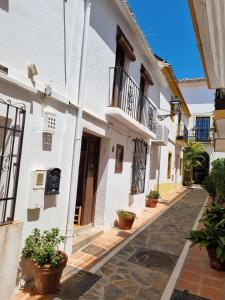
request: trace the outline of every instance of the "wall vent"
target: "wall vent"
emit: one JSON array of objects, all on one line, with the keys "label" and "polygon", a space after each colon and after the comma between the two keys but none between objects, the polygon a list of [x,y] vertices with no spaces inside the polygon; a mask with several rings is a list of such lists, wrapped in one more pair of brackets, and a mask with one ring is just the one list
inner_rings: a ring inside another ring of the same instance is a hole
[{"label": "wall vent", "polygon": [[0,73],[4,73],[4,74],[8,75],[8,68],[0,64]]}]

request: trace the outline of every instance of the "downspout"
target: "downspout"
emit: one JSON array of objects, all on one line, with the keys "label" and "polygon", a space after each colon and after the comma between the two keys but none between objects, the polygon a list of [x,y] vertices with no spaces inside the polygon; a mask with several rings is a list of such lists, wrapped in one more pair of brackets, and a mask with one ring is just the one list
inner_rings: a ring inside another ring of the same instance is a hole
[{"label": "downspout", "polygon": [[158,169],[157,184],[157,190],[159,193],[159,189],[160,175],[161,161],[161,147],[163,146],[159,146],[158,162]]},{"label": "downspout", "polygon": [[78,93],[78,106],[77,119],[75,123],[75,134],[73,148],[71,175],[70,183],[69,198],[68,208],[67,215],[67,220],[65,238],[66,238],[65,242],[64,251],[70,255],[72,251],[72,244],[73,230],[72,226],[74,218],[75,207],[78,178],[79,163],[80,159],[80,154],[82,135],[82,123],[84,103],[85,82],[86,66],[87,51],[88,35],[90,19],[91,7],[91,0],[85,0],[85,13],[84,20],[83,37],[81,55],[80,71]]}]

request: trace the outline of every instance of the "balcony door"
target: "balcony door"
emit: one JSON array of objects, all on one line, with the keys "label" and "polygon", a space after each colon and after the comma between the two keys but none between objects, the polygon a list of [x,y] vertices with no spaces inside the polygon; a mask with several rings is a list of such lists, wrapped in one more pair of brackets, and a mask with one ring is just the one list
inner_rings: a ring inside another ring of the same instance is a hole
[{"label": "balcony door", "polygon": [[114,75],[114,79],[113,98],[113,106],[120,107],[121,107],[121,101],[124,83],[124,71],[126,58],[126,54],[124,49],[119,45],[121,44],[117,44],[116,56],[116,60],[115,64],[116,66]]},{"label": "balcony door", "polygon": [[196,141],[205,142],[209,141],[209,137],[210,123],[210,117],[197,117],[196,120]]}]

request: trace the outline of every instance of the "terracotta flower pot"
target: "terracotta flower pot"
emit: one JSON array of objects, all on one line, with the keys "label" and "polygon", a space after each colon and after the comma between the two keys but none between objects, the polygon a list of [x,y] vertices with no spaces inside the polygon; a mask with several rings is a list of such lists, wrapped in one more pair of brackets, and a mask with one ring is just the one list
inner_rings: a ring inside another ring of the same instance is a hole
[{"label": "terracotta flower pot", "polygon": [[216,257],[215,250],[214,250],[207,248],[207,252],[210,260],[210,264],[212,268],[213,268],[220,271],[225,271],[225,262],[222,262]]},{"label": "terracotta flower pot", "polygon": [[32,267],[34,276],[34,280],[36,291],[38,294],[42,295],[54,293],[57,291],[59,285],[63,270],[65,268],[68,258],[68,256],[63,252],[60,253],[64,256],[64,258],[63,262],[58,266],[59,267],[53,268],[49,265],[45,265],[42,267],[38,267],[34,261],[32,261]]},{"label": "terracotta flower pot", "polygon": [[147,198],[146,205],[148,207],[155,208],[157,206],[158,200],[159,199],[151,198]]},{"label": "terracotta flower pot", "polygon": [[118,225],[119,223],[119,228],[124,230],[128,230],[132,229],[133,223],[135,219],[136,215],[135,214],[131,212],[127,212],[129,215],[126,217],[119,215],[118,218],[119,220]]}]

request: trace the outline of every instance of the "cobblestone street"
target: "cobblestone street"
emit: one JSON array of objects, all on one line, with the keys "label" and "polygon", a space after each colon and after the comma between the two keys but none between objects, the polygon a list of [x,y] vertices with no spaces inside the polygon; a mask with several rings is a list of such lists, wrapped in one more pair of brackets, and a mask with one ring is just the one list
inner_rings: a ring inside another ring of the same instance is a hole
[{"label": "cobblestone street", "polygon": [[155,300],[160,298],[173,270],[186,241],[185,238],[191,230],[207,196],[206,192],[199,188],[197,189],[192,189],[171,207],[159,218],[136,237],[125,247],[121,250],[96,273],[102,277],[97,282],[81,299],[95,300],[106,299],[127,300],[136,299],[140,300],[145,299]]}]

